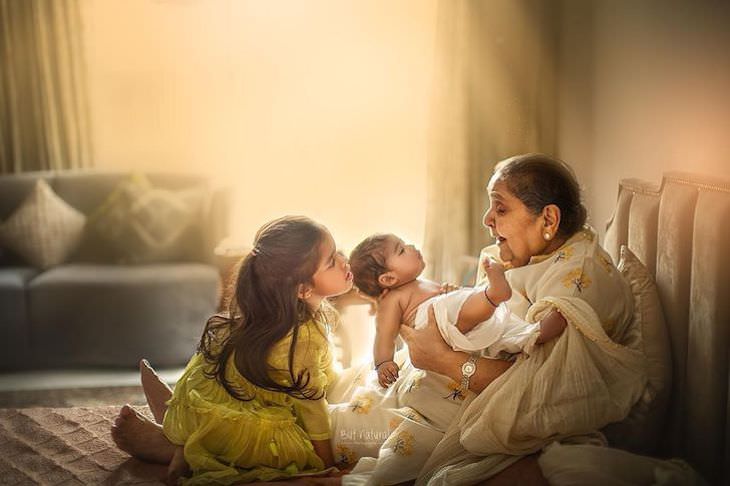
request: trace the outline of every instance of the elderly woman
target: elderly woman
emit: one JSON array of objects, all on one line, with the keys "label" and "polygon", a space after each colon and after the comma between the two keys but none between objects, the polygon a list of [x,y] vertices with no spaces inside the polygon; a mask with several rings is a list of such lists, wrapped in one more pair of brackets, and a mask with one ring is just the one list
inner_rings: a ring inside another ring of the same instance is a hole
[{"label": "elderly woman", "polygon": [[514,293],[508,305],[511,311],[530,322],[548,319],[566,320],[568,325],[565,334],[554,342],[538,347],[518,357],[508,370],[503,362],[473,357],[450,349],[440,339],[434,322],[421,331],[403,327],[401,333],[408,345],[412,364],[466,383],[477,396],[462,409],[420,473],[418,484],[469,484],[490,477],[507,468],[500,476],[507,482],[515,482],[518,473],[540,478],[534,458],[509,466],[556,440],[567,439],[573,442],[596,440],[595,432],[609,423],[623,419],[644,390],[646,383],[644,356],[618,344],[632,319],[633,301],[630,289],[597,241],[595,233],[585,225],[586,211],[580,201],[579,187],[573,173],[564,163],[540,154],[529,154],[508,159],[497,165],[488,186],[490,206],[484,217],[484,224],[496,240],[496,245],[485,249],[481,258],[499,258],[510,270],[506,273]]},{"label": "elderly woman", "polygon": [[[528,321],[561,320],[568,324],[561,338],[543,345],[531,347],[513,361],[486,359],[451,350],[442,339],[432,316],[427,327],[418,331],[403,325],[401,333],[408,346],[413,368],[403,368],[399,395],[411,393],[417,367],[443,375],[471,391],[444,434],[443,428],[426,432],[435,447],[422,470],[408,474],[424,484],[474,484],[489,477],[494,484],[539,483],[543,480],[533,455],[552,441],[568,439],[574,442],[590,440],[601,427],[624,418],[643,391],[646,383],[644,356],[617,344],[631,321],[633,303],[629,288],[598,243],[595,233],[585,225],[586,216],[576,179],[567,165],[544,155],[531,154],[510,158],[497,165],[488,186],[490,206],[483,219],[497,243],[483,251],[482,258],[496,258],[505,264],[513,293],[507,305],[514,314]],[[170,462],[170,447],[158,428],[125,406],[112,433],[119,447],[138,457],[159,462]],[[143,367],[143,380],[153,412],[161,417],[168,391]],[[381,457],[409,451],[398,441],[388,450],[393,434],[380,450]],[[332,421],[335,437],[349,434],[335,410]],[[345,477],[343,483],[373,481],[365,475]],[[363,407],[343,406],[338,412],[361,414]],[[391,410],[395,399],[389,395],[390,404],[382,403],[381,410]],[[391,431],[392,424],[382,420],[379,426]],[[373,421],[365,422],[370,430],[378,429]],[[429,400],[415,394],[410,400]],[[352,400],[346,393],[340,396]]]}]

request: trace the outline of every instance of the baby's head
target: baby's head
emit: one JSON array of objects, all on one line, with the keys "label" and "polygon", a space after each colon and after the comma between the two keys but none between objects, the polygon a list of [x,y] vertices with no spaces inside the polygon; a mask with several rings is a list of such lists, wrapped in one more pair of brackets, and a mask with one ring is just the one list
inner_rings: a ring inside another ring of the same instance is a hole
[{"label": "baby's head", "polygon": [[357,245],[350,255],[350,263],[355,285],[362,293],[375,298],[379,298],[384,290],[398,287],[414,280],[419,276],[426,266],[420,252],[414,246],[404,243],[402,239],[392,234],[376,234],[367,238]]}]

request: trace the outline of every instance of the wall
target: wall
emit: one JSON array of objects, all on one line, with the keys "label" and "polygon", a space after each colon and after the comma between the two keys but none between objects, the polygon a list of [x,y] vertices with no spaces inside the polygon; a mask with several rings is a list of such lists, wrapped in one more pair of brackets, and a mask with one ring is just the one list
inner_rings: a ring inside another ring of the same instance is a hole
[{"label": "wall", "polygon": [[97,166],[104,168],[178,170],[210,173],[220,182],[234,185],[239,193],[233,220],[234,233],[247,243],[262,222],[285,213],[308,214],[329,226],[340,246],[351,248],[366,234],[377,231],[395,231],[420,245],[424,226],[426,141],[436,19],[436,0],[415,0],[352,2],[329,1],[135,0],[120,2],[85,0],[82,4]]},{"label": "wall", "polygon": [[598,0],[591,2],[564,0],[562,4],[560,63],[559,155],[575,165],[586,191],[586,198],[594,225],[602,231],[615,203],[618,179],[636,177],[659,182],[662,172],[670,170],[688,171],[730,178],[730,55],[730,3],[717,1],[662,0],[620,1]]}]

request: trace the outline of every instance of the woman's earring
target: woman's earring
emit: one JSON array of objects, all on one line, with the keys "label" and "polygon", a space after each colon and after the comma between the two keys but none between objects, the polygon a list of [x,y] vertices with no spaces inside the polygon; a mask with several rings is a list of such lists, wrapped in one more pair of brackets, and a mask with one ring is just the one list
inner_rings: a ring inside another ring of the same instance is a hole
[{"label": "woman's earring", "polygon": [[551,234],[549,232],[545,232],[543,235],[545,240],[548,241],[552,238]]}]

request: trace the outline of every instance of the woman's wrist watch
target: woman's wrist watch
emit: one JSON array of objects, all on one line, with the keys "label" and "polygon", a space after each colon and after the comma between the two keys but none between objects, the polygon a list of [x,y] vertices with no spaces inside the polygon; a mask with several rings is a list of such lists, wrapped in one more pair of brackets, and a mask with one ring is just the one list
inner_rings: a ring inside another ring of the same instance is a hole
[{"label": "woman's wrist watch", "polygon": [[462,376],[460,389],[461,393],[465,396],[469,389],[470,378],[475,374],[476,370],[476,363],[479,357],[477,354],[472,354],[465,363],[461,366]]}]

